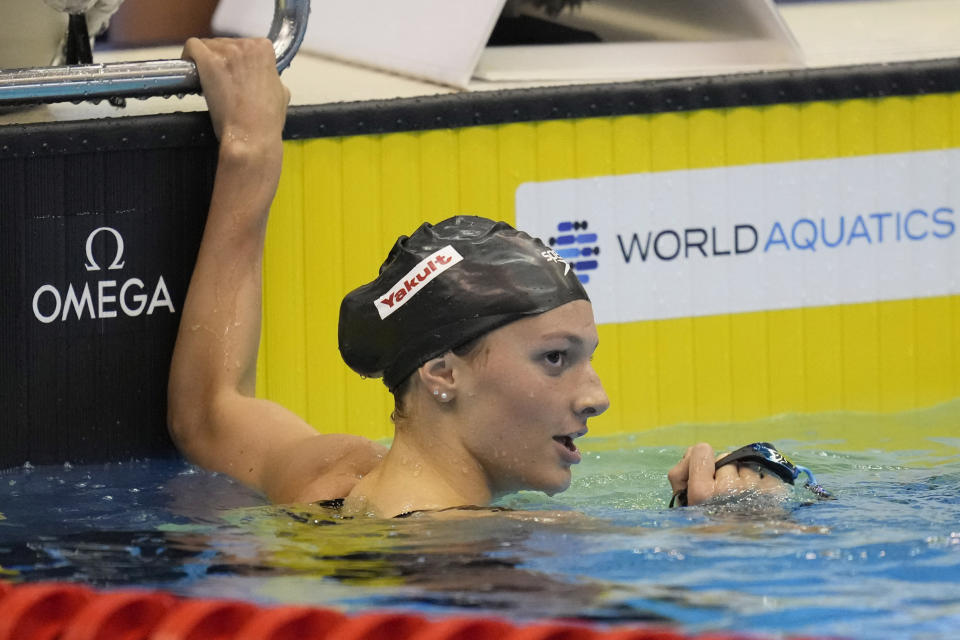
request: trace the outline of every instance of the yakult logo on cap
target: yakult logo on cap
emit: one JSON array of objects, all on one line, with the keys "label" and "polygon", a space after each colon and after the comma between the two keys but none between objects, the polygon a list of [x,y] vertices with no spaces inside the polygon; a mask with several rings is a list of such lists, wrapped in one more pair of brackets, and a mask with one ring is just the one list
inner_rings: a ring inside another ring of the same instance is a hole
[{"label": "yakult logo on cap", "polygon": [[461,261],[462,257],[452,246],[448,245],[435,252],[420,262],[400,280],[383,296],[374,302],[381,319],[384,319],[402,306],[428,283],[447,269]]}]

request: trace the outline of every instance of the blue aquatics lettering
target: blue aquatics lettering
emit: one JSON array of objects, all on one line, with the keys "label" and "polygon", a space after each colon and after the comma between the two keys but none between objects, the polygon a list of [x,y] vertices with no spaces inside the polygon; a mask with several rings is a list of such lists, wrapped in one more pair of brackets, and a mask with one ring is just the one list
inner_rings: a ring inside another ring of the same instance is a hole
[{"label": "blue aquatics lettering", "polygon": [[[718,258],[752,253],[762,244],[762,252],[798,251],[843,250],[847,247],[862,248],[888,243],[915,242],[947,239],[955,235],[957,228],[954,207],[941,206],[933,209],[915,208],[908,211],[881,211],[852,215],[807,217],[774,220],[765,231],[750,223],[743,223],[719,227],[664,228],[616,235],[624,263],[645,262],[654,258],[661,261]],[[595,250],[588,248],[557,250],[565,258],[590,257]],[[595,233],[559,236],[557,244],[570,244],[581,238],[594,243]]]}]

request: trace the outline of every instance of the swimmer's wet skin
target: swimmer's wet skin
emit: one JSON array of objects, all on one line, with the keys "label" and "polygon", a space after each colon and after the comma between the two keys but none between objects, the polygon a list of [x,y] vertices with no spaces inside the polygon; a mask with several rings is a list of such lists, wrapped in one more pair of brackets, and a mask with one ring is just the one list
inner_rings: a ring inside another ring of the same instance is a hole
[{"label": "swimmer's wet skin", "polygon": [[[786,483],[792,485],[802,473],[808,477],[805,486],[820,499],[833,499],[833,496],[818,483],[810,469],[795,464],[775,448],[770,442],[757,442],[740,448],[722,457],[716,461],[715,470],[730,464],[750,463],[758,466],[762,469],[768,471]],[[669,504],[671,508],[675,506],[687,506],[687,493],[685,489],[675,492]]]}]

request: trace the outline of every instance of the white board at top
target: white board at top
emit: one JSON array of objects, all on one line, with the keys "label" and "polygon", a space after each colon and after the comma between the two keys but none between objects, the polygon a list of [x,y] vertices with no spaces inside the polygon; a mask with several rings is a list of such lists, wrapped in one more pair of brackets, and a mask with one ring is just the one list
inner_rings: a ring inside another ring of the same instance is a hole
[{"label": "white board at top", "polygon": [[[314,0],[302,50],[447,85],[462,87],[467,85],[506,0]],[[214,32],[264,36],[272,18],[273,2],[261,0],[221,0],[213,20]]]},{"label": "white board at top", "polygon": [[[582,0],[579,6],[551,17],[525,0],[318,0],[312,3],[310,22],[301,48],[305,51],[450,86],[469,88],[472,81],[543,82],[626,80],[795,67],[803,63],[800,50],[771,0]],[[493,46],[487,45],[500,18],[527,18],[573,33],[584,33],[598,40],[590,43]],[[264,36],[272,16],[272,3],[266,0],[221,0],[212,22],[215,32]]]},{"label": "white board at top", "polygon": [[536,17],[560,28],[594,38],[596,42],[485,47],[474,71],[474,78],[491,81],[618,81],[742,72],[800,67],[803,62],[802,51],[771,0],[583,0],[577,8],[552,16],[518,0],[506,7],[525,17]]}]

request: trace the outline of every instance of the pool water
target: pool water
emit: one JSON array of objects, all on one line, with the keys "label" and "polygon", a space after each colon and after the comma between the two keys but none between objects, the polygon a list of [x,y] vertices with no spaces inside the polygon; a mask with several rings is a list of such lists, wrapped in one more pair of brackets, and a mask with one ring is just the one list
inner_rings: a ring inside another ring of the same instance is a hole
[{"label": "pool water", "polygon": [[[928,416],[915,414],[896,421],[867,416],[784,417],[747,425],[725,425],[707,431],[727,448],[788,433],[816,433],[821,439],[774,440],[782,451],[817,474],[819,481],[839,498],[818,503],[809,492],[796,487],[781,501],[749,496],[704,507],[670,510],[665,474],[685,448],[650,443],[686,441],[692,427],[587,441],[571,490],[553,497],[524,492],[500,502],[513,510],[465,520],[416,517],[388,521],[348,519],[314,505],[274,506],[223,476],[202,471],[177,460],[149,460],[102,465],[25,467],[0,472],[0,576],[18,581],[67,580],[103,587],[131,585],[162,588],[182,595],[241,598],[261,603],[309,603],[351,611],[386,608],[441,614],[482,612],[521,621],[544,617],[612,622],[675,623],[688,633],[721,630],[875,638],[951,637],[960,626],[960,438],[937,437],[924,431]],[[912,448],[867,447],[836,435],[852,424],[859,430],[877,420],[888,436],[875,441],[899,441],[898,428],[912,430]]]}]

